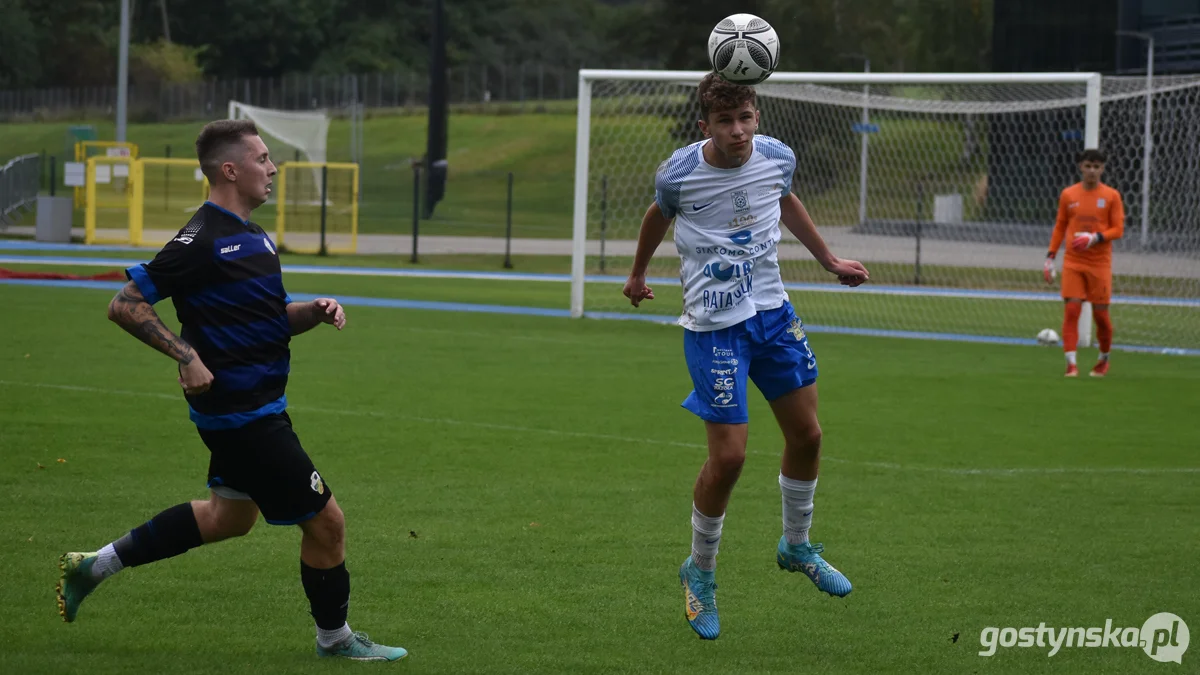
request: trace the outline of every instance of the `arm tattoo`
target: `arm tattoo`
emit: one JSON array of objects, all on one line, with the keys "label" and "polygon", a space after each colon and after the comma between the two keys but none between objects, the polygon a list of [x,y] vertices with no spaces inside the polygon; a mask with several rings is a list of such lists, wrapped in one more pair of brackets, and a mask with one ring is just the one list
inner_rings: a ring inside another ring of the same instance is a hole
[{"label": "arm tattoo", "polygon": [[109,307],[109,317],[125,330],[146,344],[169,356],[183,365],[189,365],[196,357],[196,353],[190,345],[164,325],[150,304],[146,302],[137,285],[130,281],[113,299]]}]

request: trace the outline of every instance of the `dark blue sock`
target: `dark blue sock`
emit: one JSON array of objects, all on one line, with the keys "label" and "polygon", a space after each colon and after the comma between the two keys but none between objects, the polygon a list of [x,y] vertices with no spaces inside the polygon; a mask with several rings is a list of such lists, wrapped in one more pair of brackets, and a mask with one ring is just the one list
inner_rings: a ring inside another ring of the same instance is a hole
[{"label": "dark blue sock", "polygon": [[338,630],[346,623],[350,593],[350,577],[344,562],[335,567],[327,569],[313,568],[301,561],[301,579],[306,595],[310,602],[310,610],[317,626],[324,630]]},{"label": "dark blue sock", "polygon": [[204,543],[190,502],[174,506],[160,513],[142,525],[134,529],[114,543],[114,549],[124,567],[135,567],[179,555]]}]

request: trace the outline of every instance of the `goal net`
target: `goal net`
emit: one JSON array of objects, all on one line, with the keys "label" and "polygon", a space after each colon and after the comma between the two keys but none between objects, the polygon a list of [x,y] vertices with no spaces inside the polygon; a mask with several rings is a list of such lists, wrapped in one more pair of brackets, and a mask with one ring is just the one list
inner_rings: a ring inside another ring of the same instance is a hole
[{"label": "goal net", "polygon": [[[1123,193],[1127,217],[1124,238],[1114,243],[1113,318],[1120,348],[1200,353],[1200,172],[1200,77],[1156,78],[1150,95],[1150,153],[1145,142],[1147,89],[1144,78],[1102,78],[1097,74],[873,74],[777,73],[756,88],[762,121],[759,133],[777,137],[795,150],[797,163],[792,185],[836,255],[865,262],[873,280],[857,289],[842,288],[785,229],[779,251],[782,274],[796,309],[812,329],[867,334],[1033,344],[1041,328],[1062,326],[1059,290],[1044,283],[1041,273],[1061,189],[1079,180],[1075,159],[1082,149],[1100,146],[1109,156],[1103,180]],[[700,140],[696,86],[704,72],[582,71],[580,75],[571,314],[598,317],[652,316],[668,322],[680,314],[679,263],[671,229],[648,270],[657,299],[634,310],[620,292],[634,254],[641,218],[654,197],[654,172],[675,148]]]},{"label": "goal net", "polygon": [[[236,101],[229,101],[229,119],[249,119],[254,122],[270,153],[275,164],[280,165],[289,161],[304,161],[318,165],[327,161],[326,151],[330,118],[324,110],[310,111],[298,111],[278,110],[253,106]],[[319,169],[314,169],[314,181],[319,181]]]}]

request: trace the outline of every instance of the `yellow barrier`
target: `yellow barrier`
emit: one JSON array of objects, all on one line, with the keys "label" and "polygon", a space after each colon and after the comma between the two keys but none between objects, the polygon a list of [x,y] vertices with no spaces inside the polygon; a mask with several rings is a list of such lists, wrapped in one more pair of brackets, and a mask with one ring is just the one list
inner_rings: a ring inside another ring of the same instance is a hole
[{"label": "yellow barrier", "polygon": [[[196,159],[119,156],[94,156],[87,159],[83,201],[85,205],[85,242],[130,244],[135,246],[161,245],[174,236],[208,197],[210,187]],[[257,212],[269,223],[273,207],[276,224],[276,244],[291,251],[320,252],[322,245],[322,221],[325,252],[355,252],[357,248],[359,165],[351,163],[288,162],[280,166],[275,181],[275,198]],[[125,198],[125,188],[103,190],[119,174],[128,187],[129,198]],[[325,182],[324,197],[321,188],[322,174]]]},{"label": "yellow barrier", "polygon": [[[199,171],[199,163],[196,159],[108,157],[98,156],[86,160],[85,187],[85,243],[117,243],[137,246],[166,243],[181,228],[208,197],[209,184]],[[115,166],[124,166],[128,172],[129,200],[104,199],[98,188],[106,178],[110,180]]]},{"label": "yellow barrier", "polygon": [[[86,159],[84,195],[85,205],[85,243],[129,243],[126,238],[113,236],[113,230],[128,229],[130,200],[125,197],[126,185],[132,185],[133,160],[129,157],[115,156],[97,156]],[[119,173],[122,179],[116,195],[111,189],[101,190],[99,186],[111,186]]]},{"label": "yellow barrier", "polygon": [[129,226],[131,244],[140,246],[149,243],[157,244],[164,243],[186,224],[191,215],[205,202],[209,193],[209,182],[200,172],[200,165],[197,159],[146,157],[136,161]]},{"label": "yellow barrier", "polygon": [[[280,166],[275,180],[276,244],[282,249],[299,252],[317,252],[321,250],[323,228],[325,252],[357,252],[359,165],[351,163],[286,162]],[[322,199],[322,170],[324,171],[325,191]]]},{"label": "yellow barrier", "polygon": [[[75,162],[84,163],[93,157],[99,157],[135,160],[138,156],[138,145],[133,143],[116,141],[89,141],[77,141],[74,146]],[[89,202],[86,201],[86,187],[74,187],[74,208],[79,209],[86,209]],[[128,199],[131,191],[127,182],[122,185],[125,189],[124,199]]]}]

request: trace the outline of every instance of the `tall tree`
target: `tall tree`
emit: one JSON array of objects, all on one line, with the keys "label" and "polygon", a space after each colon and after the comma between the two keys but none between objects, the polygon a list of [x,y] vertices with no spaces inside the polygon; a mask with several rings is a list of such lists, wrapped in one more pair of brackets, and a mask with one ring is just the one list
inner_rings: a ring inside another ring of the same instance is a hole
[{"label": "tall tree", "polygon": [[34,22],[19,0],[0,0],[0,25],[4,33],[4,44],[0,51],[0,88],[7,89],[25,88],[37,83],[41,75],[41,66],[39,55],[38,37],[35,31]]}]

